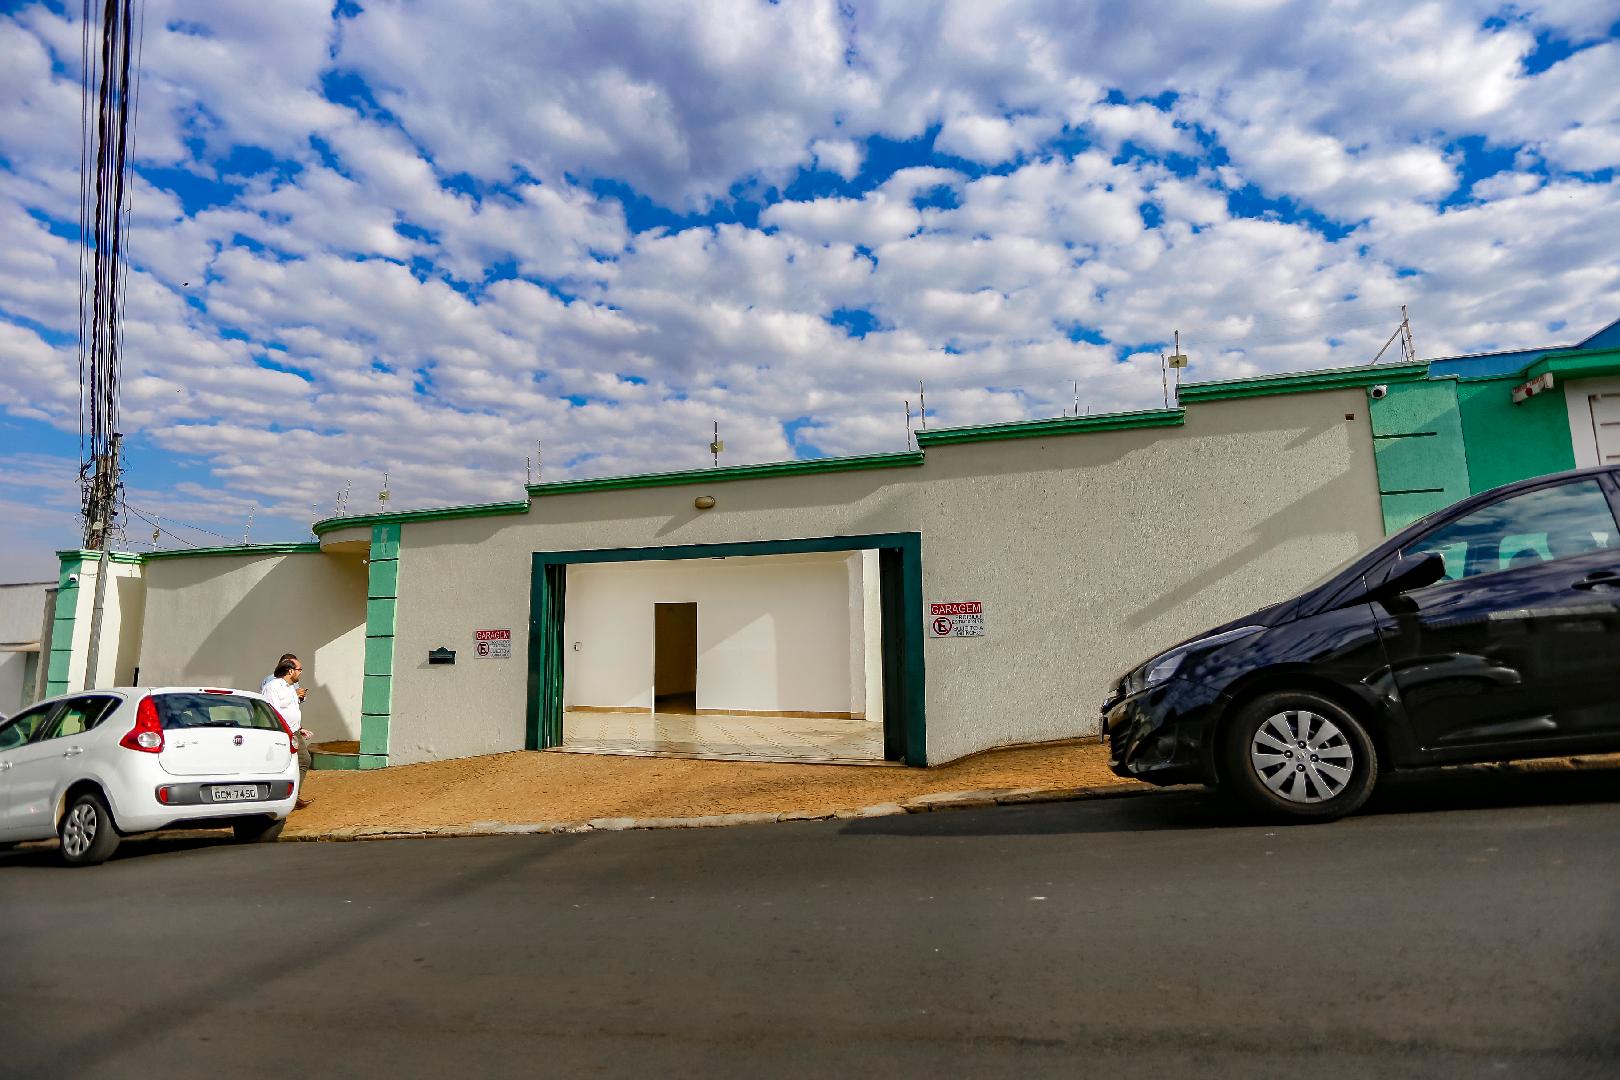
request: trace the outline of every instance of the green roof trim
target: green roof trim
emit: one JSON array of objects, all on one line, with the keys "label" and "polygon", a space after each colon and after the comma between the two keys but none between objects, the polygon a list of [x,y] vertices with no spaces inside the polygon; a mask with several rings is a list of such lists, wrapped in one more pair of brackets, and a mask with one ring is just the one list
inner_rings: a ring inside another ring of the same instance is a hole
[{"label": "green roof trim", "polygon": [[940,445],[1081,434],[1101,431],[1179,426],[1185,423],[1184,409],[1175,408],[1043,419],[995,424],[916,431],[917,442],[924,448]]},{"label": "green roof trim", "polygon": [[529,486],[527,490],[535,497],[621,489],[703,484],[820,473],[921,466],[924,454],[917,451],[859,456],[812,459],[710,468],[677,472],[642,474],[552,482]]},{"label": "green roof trim", "polygon": [[1560,380],[1579,379],[1606,376],[1620,373],[1620,348],[1590,351],[1574,351],[1545,355],[1526,367],[1521,374],[1528,380],[1550,372]]},{"label": "green roof trim", "polygon": [[1227,380],[1184,383],[1179,388],[1179,399],[1183,404],[1248,397],[1357,388],[1383,383],[1418,382],[1427,378],[1429,363],[1423,361],[1415,363],[1372,365],[1262,376]]},{"label": "green roof trim", "polygon": [[388,511],[362,515],[355,515],[323,519],[313,525],[314,535],[321,536],[333,530],[399,523],[444,520],[470,517],[507,515],[527,513],[530,504],[527,499],[491,503],[412,510]]},{"label": "green roof trim", "polygon": [[276,543],[171,549],[141,553],[139,558],[142,563],[155,560],[186,557],[233,556],[249,556],[253,557],[292,554],[320,553],[320,545],[313,542],[300,543]]},{"label": "green roof trim", "polygon": [[[89,562],[98,562],[101,555],[100,551],[85,549],[67,549],[56,552],[59,559],[77,558],[82,561]],[[131,564],[140,564],[143,559],[142,553],[133,553],[112,551],[108,553],[109,561],[116,563]]]}]

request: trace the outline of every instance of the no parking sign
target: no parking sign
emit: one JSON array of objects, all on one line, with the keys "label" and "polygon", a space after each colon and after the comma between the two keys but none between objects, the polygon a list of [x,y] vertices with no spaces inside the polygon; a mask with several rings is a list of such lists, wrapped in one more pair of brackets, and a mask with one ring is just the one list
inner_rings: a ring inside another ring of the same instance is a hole
[{"label": "no parking sign", "polygon": [[511,658],[511,629],[475,629],[475,640],[474,657],[479,658]]},{"label": "no parking sign", "polygon": [[974,638],[986,636],[983,603],[978,601],[958,601],[954,602],[934,603],[929,605],[929,628],[931,636],[937,638],[957,637]]}]

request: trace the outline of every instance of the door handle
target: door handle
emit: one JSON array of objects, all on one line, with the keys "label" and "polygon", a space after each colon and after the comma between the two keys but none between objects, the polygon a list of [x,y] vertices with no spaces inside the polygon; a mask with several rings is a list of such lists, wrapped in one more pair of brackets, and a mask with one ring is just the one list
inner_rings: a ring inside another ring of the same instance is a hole
[{"label": "door handle", "polygon": [[73,746],[66,749],[63,753],[62,757],[69,757],[78,756],[84,752],[83,747]]},{"label": "door handle", "polygon": [[1609,570],[1599,570],[1593,572],[1586,577],[1573,583],[1571,587],[1576,589],[1587,590],[1611,587],[1620,587],[1620,572]]}]

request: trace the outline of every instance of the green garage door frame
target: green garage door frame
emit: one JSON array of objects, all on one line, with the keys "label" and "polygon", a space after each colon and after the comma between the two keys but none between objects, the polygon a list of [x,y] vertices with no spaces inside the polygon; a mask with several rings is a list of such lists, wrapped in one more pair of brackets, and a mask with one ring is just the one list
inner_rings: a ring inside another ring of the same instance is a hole
[{"label": "green garage door frame", "polygon": [[566,570],[569,565],[878,550],[881,592],[885,759],[926,766],[924,640],[921,537],[917,532],[884,534],[643,548],[605,549],[533,553],[528,669],[527,749],[544,749],[562,745],[563,719],[564,626],[566,607]]}]

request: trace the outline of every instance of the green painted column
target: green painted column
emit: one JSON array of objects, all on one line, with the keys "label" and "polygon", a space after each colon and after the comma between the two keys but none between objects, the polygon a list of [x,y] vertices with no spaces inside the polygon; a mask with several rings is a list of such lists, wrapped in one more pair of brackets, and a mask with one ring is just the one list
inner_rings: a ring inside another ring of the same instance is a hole
[{"label": "green painted column", "polygon": [[78,579],[83,568],[83,557],[80,551],[59,552],[60,565],[58,589],[51,636],[51,646],[47,671],[46,696],[52,696],[69,692],[74,661],[73,642],[79,591]]},{"label": "green painted column", "polygon": [[389,730],[392,708],[392,673],[398,586],[398,564],[401,530],[400,524],[378,524],[373,526],[369,556],[360,749],[359,765],[363,770],[387,766],[389,749]]},{"label": "green painted column", "polygon": [[1375,460],[1386,535],[1470,494],[1469,471],[1456,383],[1453,379],[1418,382],[1390,382],[1385,397],[1368,399]]}]

